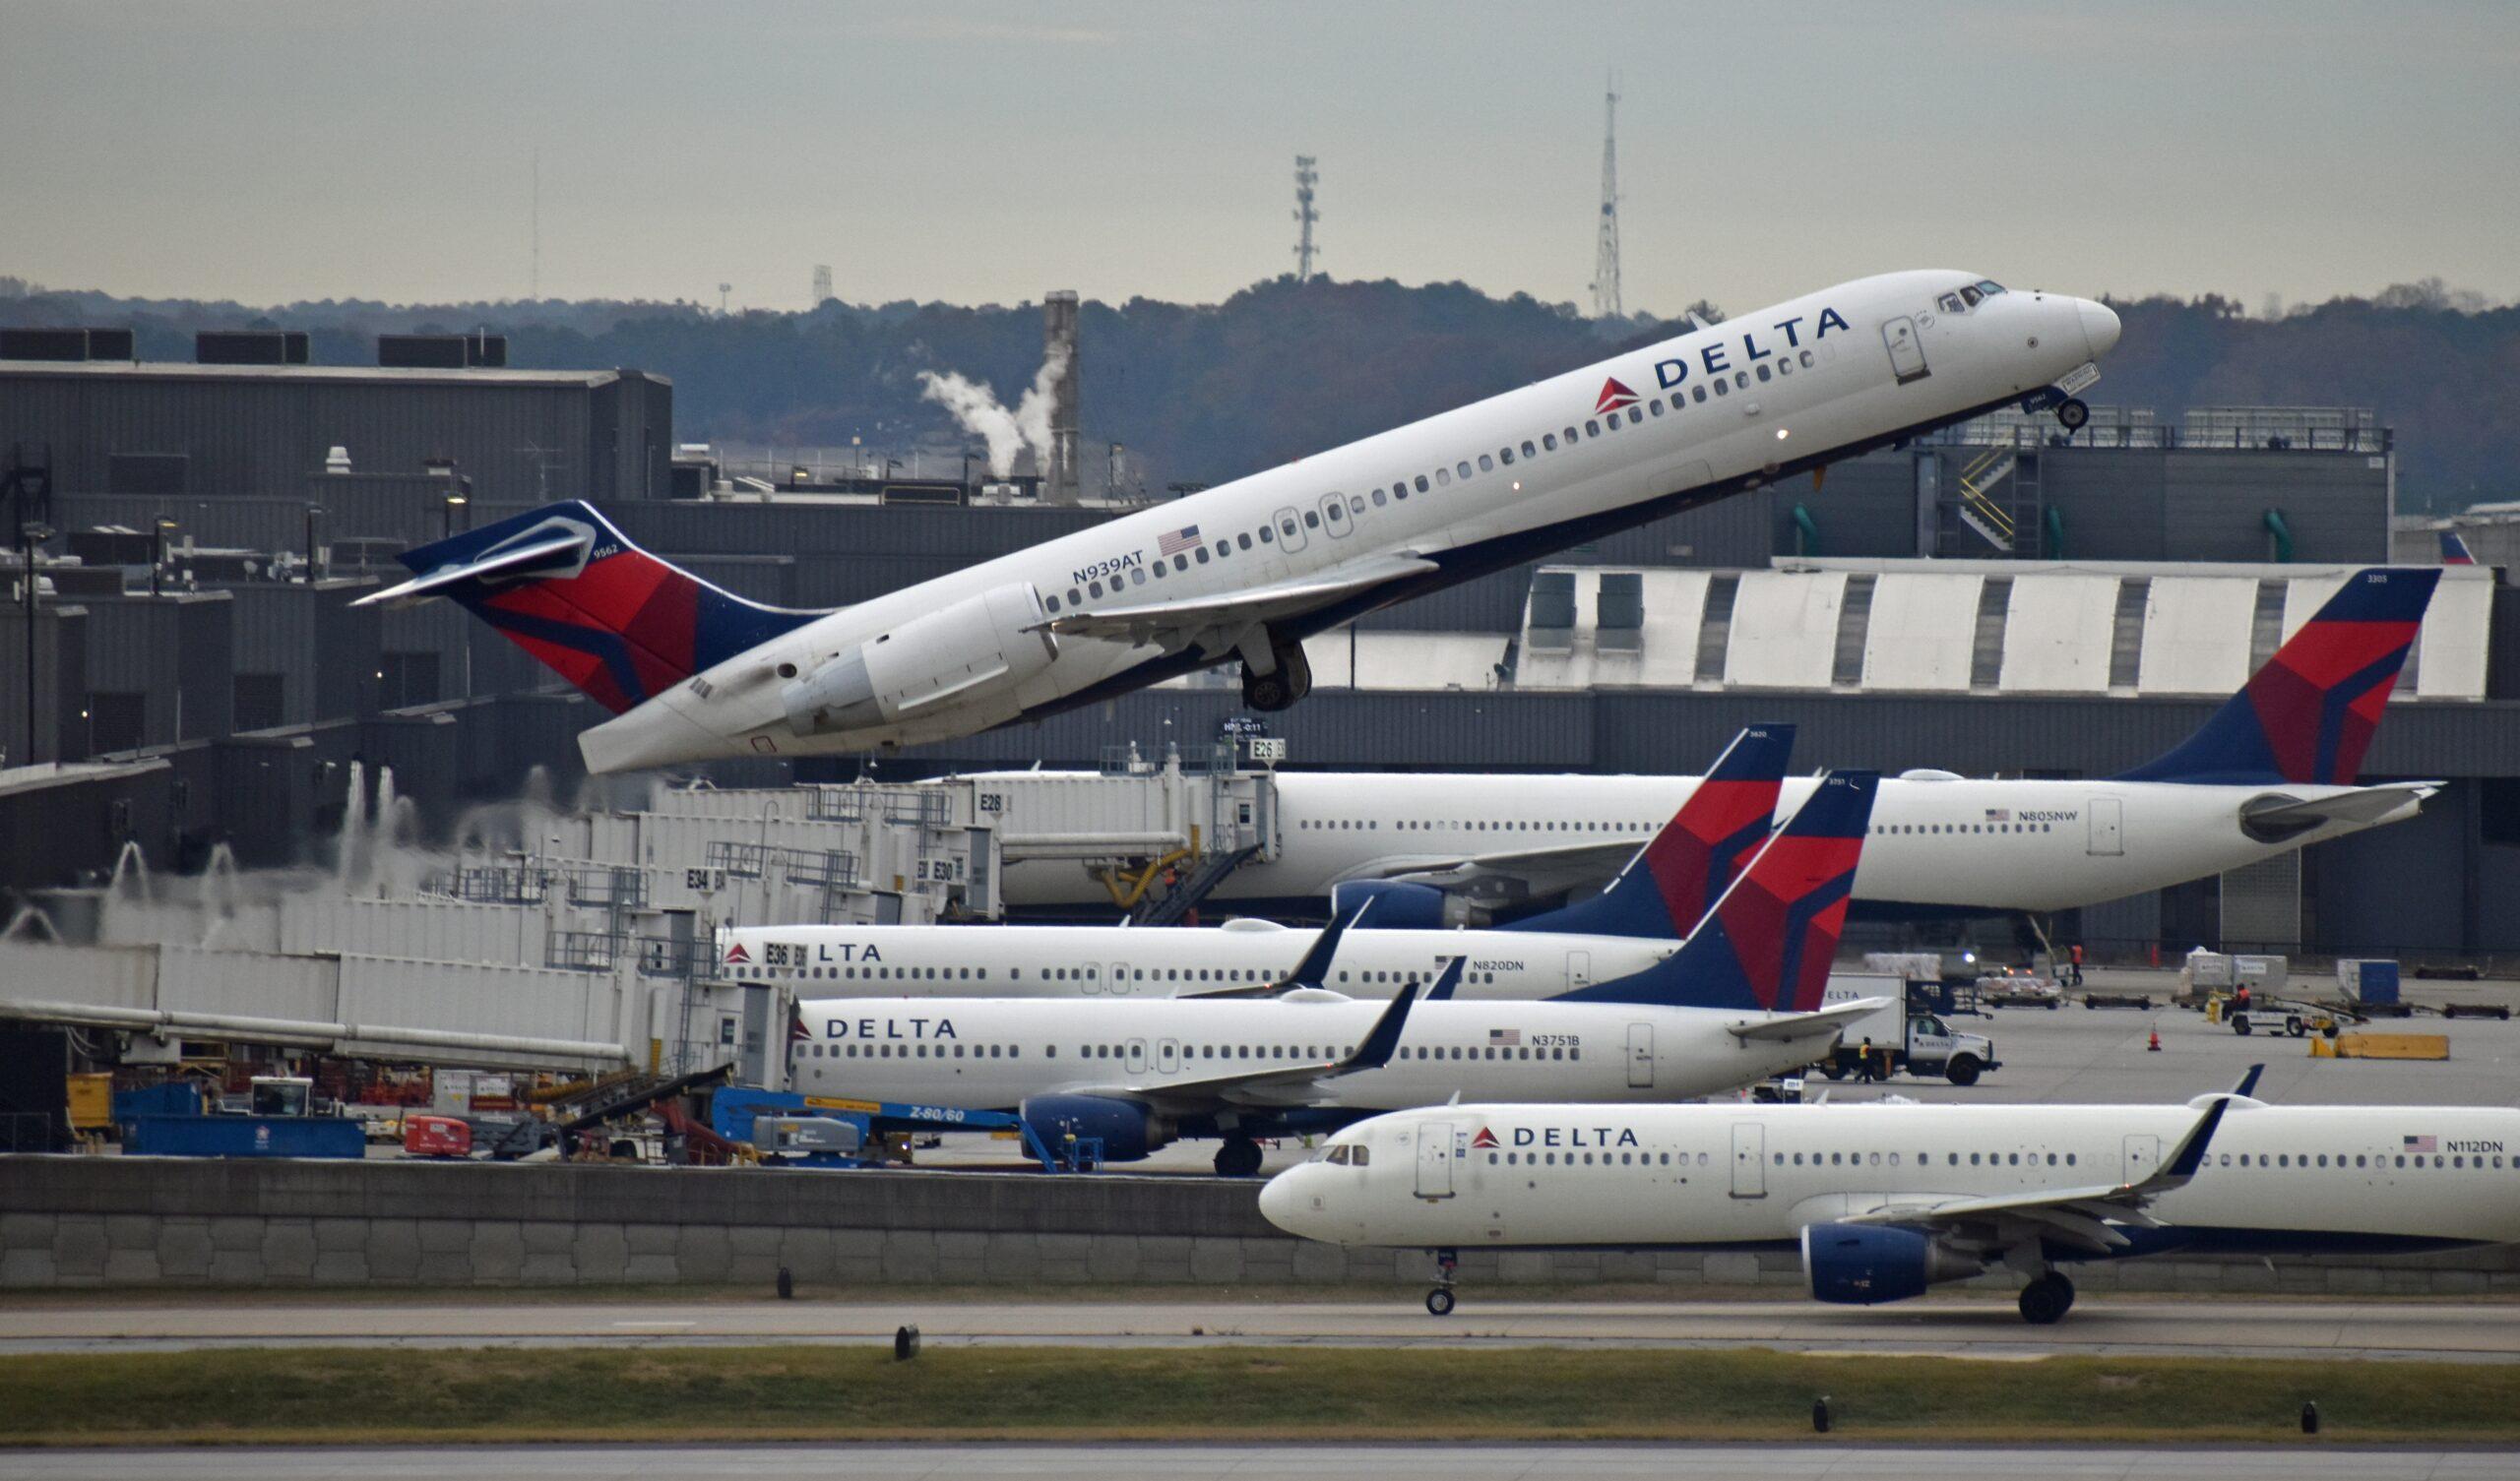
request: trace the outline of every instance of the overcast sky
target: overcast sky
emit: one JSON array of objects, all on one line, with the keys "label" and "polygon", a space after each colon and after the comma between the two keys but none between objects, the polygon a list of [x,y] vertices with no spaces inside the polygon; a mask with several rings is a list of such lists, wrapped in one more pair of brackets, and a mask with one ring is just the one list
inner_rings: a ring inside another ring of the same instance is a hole
[{"label": "overcast sky", "polygon": [[1937,265],[2066,290],[2318,298],[2435,274],[2502,300],[2520,295],[2520,3],[2303,3],[1683,5],[1405,3],[947,5],[359,0],[0,0],[0,273],[128,294],[274,301],[352,295],[401,301],[524,296],[531,280],[532,158],[541,156],[541,291],[564,297],[673,297],[802,308],[818,262],[849,300],[1020,301],[1068,286],[1094,297],[1211,301],[1292,266],[1292,155],[1318,154],[1323,272],[1585,300],[1593,261],[1606,70],[1617,67],[1626,305],[1669,313],[1700,295],[1739,308],[1875,270]]}]

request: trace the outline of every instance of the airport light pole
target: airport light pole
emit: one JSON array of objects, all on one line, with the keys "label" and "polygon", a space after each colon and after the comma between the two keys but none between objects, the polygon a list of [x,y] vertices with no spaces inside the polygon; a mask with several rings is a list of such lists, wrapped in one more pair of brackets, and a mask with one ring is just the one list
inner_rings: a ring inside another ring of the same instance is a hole
[{"label": "airport light pole", "polygon": [[35,553],[38,546],[55,533],[50,527],[39,523],[28,522],[20,526],[25,603],[27,683],[27,747],[23,764],[30,766],[35,765],[37,732],[36,704],[38,695],[36,623],[37,599]]}]

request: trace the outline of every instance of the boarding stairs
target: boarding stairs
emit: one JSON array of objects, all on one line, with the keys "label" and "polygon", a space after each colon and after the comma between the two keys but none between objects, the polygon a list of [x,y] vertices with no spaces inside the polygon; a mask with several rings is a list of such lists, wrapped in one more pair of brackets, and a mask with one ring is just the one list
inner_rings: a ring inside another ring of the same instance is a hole
[{"label": "boarding stairs", "polygon": [[1242,864],[1259,854],[1262,845],[1255,842],[1239,848],[1209,853],[1199,859],[1189,873],[1167,889],[1147,892],[1129,911],[1128,921],[1135,926],[1175,926]]}]

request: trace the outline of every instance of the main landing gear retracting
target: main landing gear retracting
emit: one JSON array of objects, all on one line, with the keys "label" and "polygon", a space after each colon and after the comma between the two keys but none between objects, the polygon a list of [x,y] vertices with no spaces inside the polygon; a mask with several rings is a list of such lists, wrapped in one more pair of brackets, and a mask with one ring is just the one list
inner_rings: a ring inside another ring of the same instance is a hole
[{"label": "main landing gear retracting", "polygon": [[1243,702],[1248,709],[1263,712],[1285,711],[1309,694],[1312,684],[1308,660],[1301,644],[1271,638],[1269,653],[1272,664],[1268,673],[1258,672],[1247,657],[1242,674]]},{"label": "main landing gear retracting", "polygon": [[2024,1320],[2033,1325],[2053,1325],[2070,1310],[2075,1298],[2073,1283],[2060,1272],[2050,1270],[2032,1279],[2019,1295],[2019,1311]]},{"label": "main landing gear retracting", "polygon": [[2051,410],[2057,421],[2069,432],[2077,432],[2087,425],[2091,415],[2089,405],[2079,398],[2053,387],[2024,400],[2021,407],[2022,411],[2034,413],[2043,408]]}]

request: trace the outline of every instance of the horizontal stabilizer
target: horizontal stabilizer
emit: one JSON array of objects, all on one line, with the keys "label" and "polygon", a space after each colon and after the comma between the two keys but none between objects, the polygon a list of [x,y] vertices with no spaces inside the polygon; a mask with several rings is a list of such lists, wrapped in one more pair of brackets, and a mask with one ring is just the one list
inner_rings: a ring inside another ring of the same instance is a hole
[{"label": "horizontal stabilizer", "polygon": [[1880,997],[1867,997],[1809,1012],[1774,1016],[1763,1019],[1728,1024],[1728,1032],[1744,1041],[1791,1041],[1842,1029],[1848,1024],[1893,1005],[1896,1000]]},{"label": "horizontal stabilizer", "polygon": [[525,544],[500,547],[476,559],[445,566],[396,586],[358,598],[348,604],[354,607],[406,607],[441,594],[448,588],[466,581],[488,583],[517,580],[580,566],[595,537],[592,528],[558,531]]}]

